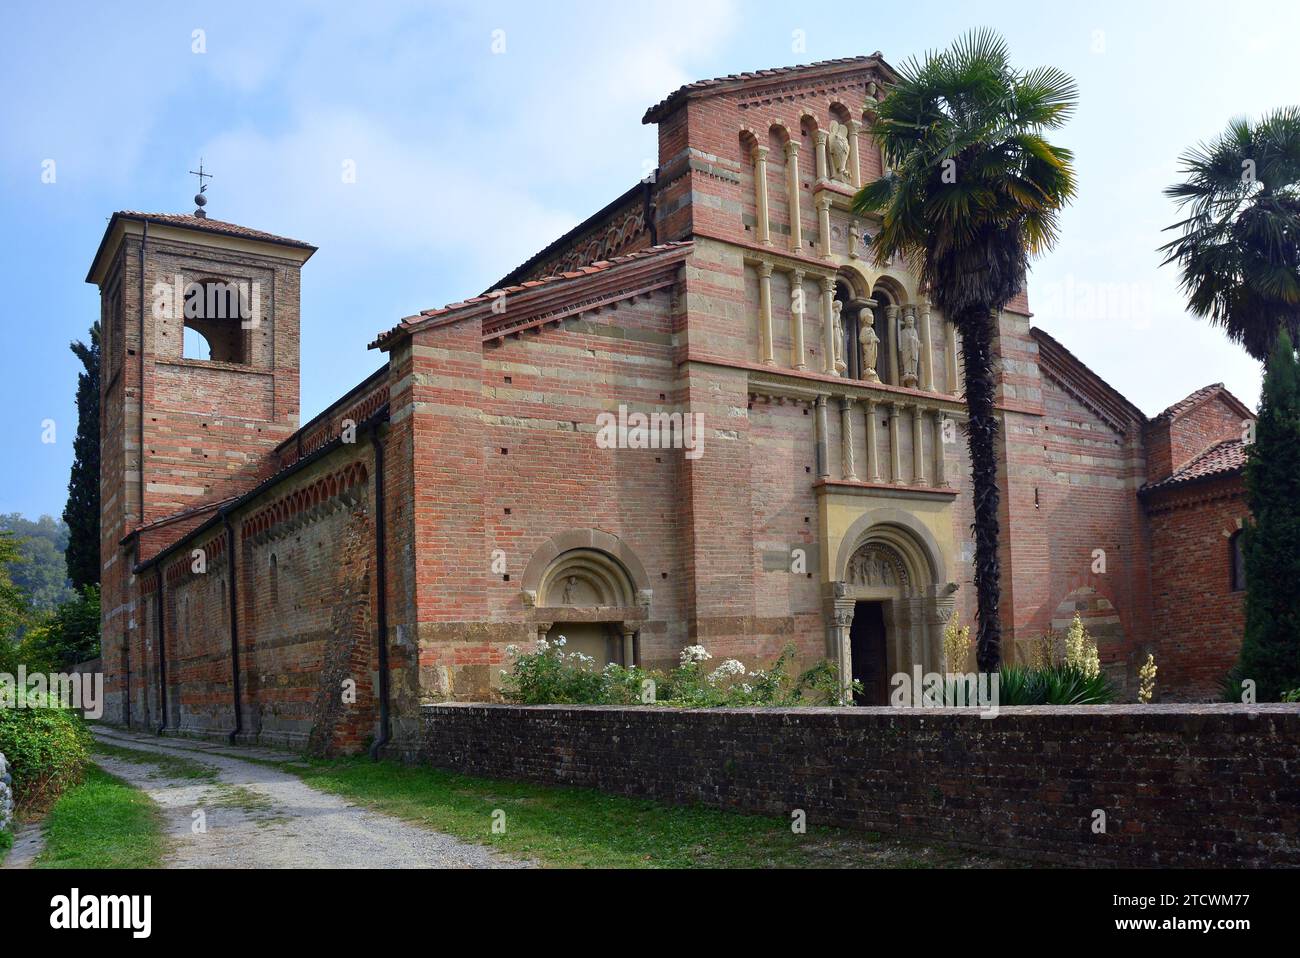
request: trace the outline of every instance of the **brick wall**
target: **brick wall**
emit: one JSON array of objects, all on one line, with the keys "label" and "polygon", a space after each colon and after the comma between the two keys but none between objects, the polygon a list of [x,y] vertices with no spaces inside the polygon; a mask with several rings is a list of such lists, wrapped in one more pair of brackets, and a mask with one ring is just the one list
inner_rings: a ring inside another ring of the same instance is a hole
[{"label": "brick wall", "polygon": [[1233,476],[1155,491],[1146,501],[1151,537],[1152,597],[1155,627],[1152,644],[1158,668],[1157,689],[1177,700],[1218,699],[1220,682],[1237,660],[1244,631],[1244,592],[1232,590],[1229,538],[1250,515],[1241,476]]},{"label": "brick wall", "polygon": [[[694,711],[561,706],[523,707],[462,704],[425,707],[421,761],[469,774],[597,788],[610,793],[784,817],[803,808],[810,824],[834,824],[932,842],[951,843],[1046,863],[1075,866],[1300,866],[1300,788],[1293,773],[1300,758],[1300,706],[1121,706],[1006,709],[993,721],[959,710],[835,709]],[[1105,812],[1105,834],[1092,833],[1096,809]]]}]

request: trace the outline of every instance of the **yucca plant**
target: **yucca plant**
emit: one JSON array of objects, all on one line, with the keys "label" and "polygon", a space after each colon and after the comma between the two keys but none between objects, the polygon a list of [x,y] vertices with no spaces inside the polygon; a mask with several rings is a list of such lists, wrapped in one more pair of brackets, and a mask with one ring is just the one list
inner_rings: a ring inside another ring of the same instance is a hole
[{"label": "yucca plant", "polygon": [[882,225],[870,244],[880,266],[899,256],[913,264],[932,301],[961,333],[968,419],[965,427],[972,468],[975,553],[974,583],[978,608],[977,665],[982,672],[996,671],[1001,663],[998,466],[993,347],[996,314],[1024,288],[1028,259],[1052,247],[1058,235],[1058,212],[1076,194],[1071,152],[1044,139],[1044,132],[1060,127],[1075,108],[1076,90],[1072,77],[1053,66],[1021,71],[1010,66],[1006,42],[992,30],[980,30],[961,37],[950,49],[901,63],[896,81],[878,106],[870,133],[881,147],[888,172],[856,193],[854,212],[879,216]]}]

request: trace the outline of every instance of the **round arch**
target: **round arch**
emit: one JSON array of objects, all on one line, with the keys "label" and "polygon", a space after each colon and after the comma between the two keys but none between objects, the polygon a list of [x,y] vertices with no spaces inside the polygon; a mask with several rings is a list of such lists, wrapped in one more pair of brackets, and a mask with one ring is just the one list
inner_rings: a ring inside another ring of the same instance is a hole
[{"label": "round arch", "polygon": [[865,513],[852,523],[843,537],[831,571],[834,581],[847,580],[850,561],[862,546],[879,544],[898,556],[901,561],[911,588],[916,593],[921,593],[931,586],[948,584],[947,572],[941,549],[930,530],[911,514],[892,508],[882,508]]},{"label": "round arch", "polygon": [[[570,599],[582,598],[593,605],[629,608],[644,604],[650,595],[650,580],[634,551],[618,537],[595,529],[575,529],[560,533],[545,542],[535,551],[523,573],[521,589],[535,597],[533,604],[540,607],[573,604],[564,602],[564,589],[570,576],[578,580],[570,591]],[[603,600],[591,602],[595,597]]]}]

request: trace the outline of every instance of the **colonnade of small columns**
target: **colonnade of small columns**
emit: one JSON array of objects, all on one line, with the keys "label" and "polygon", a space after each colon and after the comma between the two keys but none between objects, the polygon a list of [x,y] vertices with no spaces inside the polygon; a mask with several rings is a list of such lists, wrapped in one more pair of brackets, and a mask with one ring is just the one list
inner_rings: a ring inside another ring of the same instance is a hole
[{"label": "colonnade of small columns", "polygon": [[[948,489],[944,449],[947,418],[944,409],[918,401],[858,397],[845,395],[837,398],[840,418],[840,479],[844,481]],[[821,450],[819,479],[831,479],[829,457],[825,454],[829,441],[828,400],[834,398],[821,395],[814,400],[818,445]],[[904,470],[901,438],[902,422],[905,412],[910,423],[912,460],[910,475]],[[882,408],[888,415],[888,455],[882,464],[879,450],[879,421]],[[864,422],[866,459],[860,472],[857,462],[857,422]],[[925,434],[931,432],[930,456],[926,454]]]},{"label": "colonnade of small columns", "polygon": [[[778,366],[775,348],[772,275],[779,270],[789,276],[790,349],[789,368],[802,371],[808,369],[803,319],[805,311],[804,283],[810,271],[802,267],[781,265],[767,260],[751,261],[758,277],[759,307],[759,359],[765,366]],[[886,352],[892,384],[898,384],[903,380],[900,375],[897,332],[900,317],[913,317],[920,341],[917,388],[929,392],[937,391],[934,376],[931,306],[928,300],[922,299],[918,304],[885,305],[887,339],[882,345]],[[820,372],[826,375],[839,377],[843,375],[835,360],[837,350],[834,308],[837,276],[832,273],[813,272],[820,289],[819,297],[822,329],[822,362]],[[957,340],[955,326],[944,322],[947,393],[958,395]],[[877,303],[873,300],[859,300],[859,324],[873,325],[872,309]]]}]

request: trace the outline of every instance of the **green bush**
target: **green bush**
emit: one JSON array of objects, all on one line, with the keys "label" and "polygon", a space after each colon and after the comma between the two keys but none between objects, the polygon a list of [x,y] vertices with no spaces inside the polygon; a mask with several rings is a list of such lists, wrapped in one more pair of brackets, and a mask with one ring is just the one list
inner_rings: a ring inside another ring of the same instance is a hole
[{"label": "green bush", "polygon": [[89,757],[91,738],[83,720],[74,710],[26,707],[0,709],[0,751],[5,754],[12,776],[15,808],[26,810],[46,809],[67,787],[80,782]]},{"label": "green bush", "polygon": [[1094,672],[1077,664],[1057,663],[1035,668],[1004,665],[1000,671],[998,701],[999,705],[1081,705],[1104,704],[1114,701],[1117,692],[1103,672]]},{"label": "green bush", "polygon": [[565,638],[559,637],[555,642],[541,641],[533,652],[523,653],[513,646],[508,650],[514,660],[511,671],[502,670],[502,693],[506,700],[520,704],[587,704],[630,705],[653,704],[696,708],[719,707],[824,705],[837,703],[839,692],[839,672],[830,662],[820,662],[793,678],[789,671],[795,656],[795,647],[788,644],[770,668],[750,671],[737,660],[728,660],[711,670],[703,664],[713,657],[701,646],[690,646],[682,651],[678,667],[668,673],[610,664],[598,671],[590,656],[564,650]]}]

